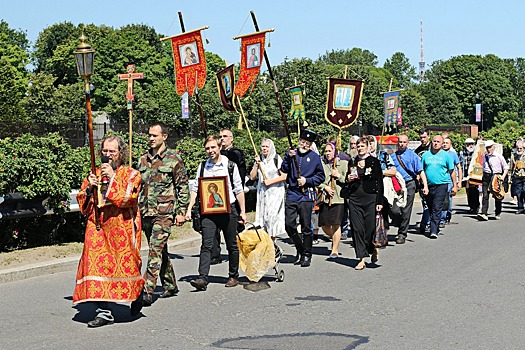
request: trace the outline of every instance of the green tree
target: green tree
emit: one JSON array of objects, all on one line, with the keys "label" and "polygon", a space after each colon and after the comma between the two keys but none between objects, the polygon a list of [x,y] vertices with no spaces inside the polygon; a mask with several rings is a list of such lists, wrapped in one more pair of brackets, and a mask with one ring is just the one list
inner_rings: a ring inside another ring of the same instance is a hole
[{"label": "green tree", "polygon": [[415,67],[411,65],[409,60],[404,53],[400,52],[395,52],[390,59],[386,59],[385,63],[383,67],[384,68],[391,72],[397,82],[397,85],[402,88],[406,88],[411,85],[417,76]]},{"label": "green tree", "polygon": [[23,119],[24,113],[21,102],[27,87],[29,74],[25,66],[29,63],[28,47],[29,43],[24,32],[11,29],[5,21],[0,20],[0,121],[15,121]]},{"label": "green tree", "polygon": [[377,57],[374,53],[368,50],[359,48],[351,48],[353,49],[335,50],[327,51],[324,55],[320,56],[318,60],[324,64],[328,64],[332,65],[337,64],[352,65],[375,66],[378,64]]}]

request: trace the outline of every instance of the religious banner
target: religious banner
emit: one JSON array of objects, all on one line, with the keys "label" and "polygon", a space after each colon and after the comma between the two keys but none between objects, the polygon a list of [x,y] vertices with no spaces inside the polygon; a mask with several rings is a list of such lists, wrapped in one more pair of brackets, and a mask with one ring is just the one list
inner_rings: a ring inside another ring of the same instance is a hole
[{"label": "religious banner", "polygon": [[188,119],[190,118],[189,105],[189,99],[188,92],[185,92],[181,97],[181,118],[184,119]]},{"label": "religious banner", "polygon": [[[467,174],[463,174],[463,178],[468,180],[470,184],[475,185],[482,185],[484,156],[487,153],[486,148],[484,141],[478,141],[475,148],[469,165]],[[494,147],[495,147],[494,152],[495,153],[503,154],[503,145],[495,142]]]},{"label": "religious banner", "polygon": [[296,119],[301,118],[304,124],[306,122],[305,117],[305,109],[303,103],[303,99],[302,88],[299,86],[298,86],[290,88],[290,91],[292,103],[290,113],[288,114]]},{"label": "religious banner", "polygon": [[384,113],[385,117],[384,124],[386,126],[390,126],[398,124],[398,118],[399,96],[399,91],[391,91],[393,92],[388,92],[384,94]]},{"label": "religious banner", "polygon": [[224,108],[228,111],[235,111],[233,96],[233,88],[235,85],[234,68],[233,64],[218,72],[216,75],[217,86],[220,98]]},{"label": "religious banner", "polygon": [[240,97],[244,96],[252,84],[256,79],[260,70],[264,53],[265,38],[266,32],[258,32],[253,34],[244,36],[241,37],[241,59],[239,79],[238,80],[234,90],[234,94]]},{"label": "religious banner", "polygon": [[171,37],[172,49],[175,69],[176,89],[177,94],[182,95],[186,90],[192,97],[196,88],[201,89],[204,87],[206,78],[206,64],[204,48],[202,41],[201,30],[196,30]]},{"label": "religious banner", "polygon": [[338,78],[329,78],[328,85],[328,94],[325,117],[329,124],[341,129],[349,126],[356,121],[359,113],[363,89],[364,87],[364,81],[360,80],[353,80]]}]

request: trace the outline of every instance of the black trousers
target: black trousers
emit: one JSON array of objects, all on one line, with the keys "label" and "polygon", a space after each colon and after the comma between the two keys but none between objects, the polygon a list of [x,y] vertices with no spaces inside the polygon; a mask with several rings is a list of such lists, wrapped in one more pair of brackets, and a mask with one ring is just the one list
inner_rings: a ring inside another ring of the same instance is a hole
[{"label": "black trousers", "polygon": [[[490,173],[483,173],[482,182],[482,194],[483,192],[482,201],[482,214],[487,215],[488,211],[489,203],[489,197],[490,195],[489,190],[489,186],[492,179],[492,174]],[[495,215],[497,216],[501,214],[502,210],[502,200],[495,199]]]},{"label": "black trousers", "polygon": [[475,213],[477,213],[479,209],[480,204],[479,201],[479,193],[478,186],[476,185],[469,185],[467,180],[465,184],[467,199],[468,205],[471,210]]},{"label": "black trousers", "polygon": [[227,247],[229,264],[229,277],[238,278],[239,258],[239,252],[236,239],[237,229],[236,231],[238,216],[237,211],[234,205],[231,205],[231,214],[224,214],[204,215],[201,217],[202,231],[202,240],[200,252],[199,271],[199,277],[207,282],[210,266],[213,242],[217,233],[222,230]]},{"label": "black trousers", "polygon": [[375,226],[376,209],[375,194],[367,194],[363,192],[359,195],[352,194],[349,199],[350,219],[352,230],[353,243],[357,259],[361,259],[367,257],[372,254],[375,248],[373,241],[376,225]]},{"label": "black trousers", "polygon": [[[299,217],[299,222],[303,236],[311,236],[313,232],[311,221],[313,206],[313,201],[299,202],[299,203],[286,200],[285,205],[285,230],[294,243],[298,252],[307,256],[311,256],[312,252],[312,248],[310,244],[303,244],[297,230],[297,217]],[[304,241],[311,242],[310,237]]]}]

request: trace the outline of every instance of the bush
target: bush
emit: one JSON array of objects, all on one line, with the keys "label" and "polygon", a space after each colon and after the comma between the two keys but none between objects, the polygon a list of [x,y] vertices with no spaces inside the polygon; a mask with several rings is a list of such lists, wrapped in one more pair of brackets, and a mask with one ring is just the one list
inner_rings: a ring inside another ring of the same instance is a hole
[{"label": "bush", "polygon": [[41,198],[48,198],[47,205],[54,211],[55,215],[40,217],[5,220],[0,220],[0,251],[19,247],[30,247],[37,246],[43,243],[50,244],[63,242],[72,239],[76,239],[83,234],[83,226],[79,214],[66,215],[69,207],[69,195],[72,188],[78,188],[89,170],[89,151],[85,148],[74,149],[55,132],[42,137],[26,134],[16,138],[7,138],[0,140],[0,195],[4,195],[14,192],[21,192],[26,199]]}]

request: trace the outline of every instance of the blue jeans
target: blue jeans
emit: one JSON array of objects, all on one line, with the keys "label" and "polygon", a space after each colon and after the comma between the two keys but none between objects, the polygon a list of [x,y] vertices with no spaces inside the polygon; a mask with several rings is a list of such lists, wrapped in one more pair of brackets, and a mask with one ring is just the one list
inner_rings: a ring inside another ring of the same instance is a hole
[{"label": "blue jeans", "polygon": [[429,192],[426,198],[430,216],[430,234],[439,234],[439,226],[441,214],[443,207],[444,200],[448,193],[448,184],[441,184],[437,185],[429,185]]}]

